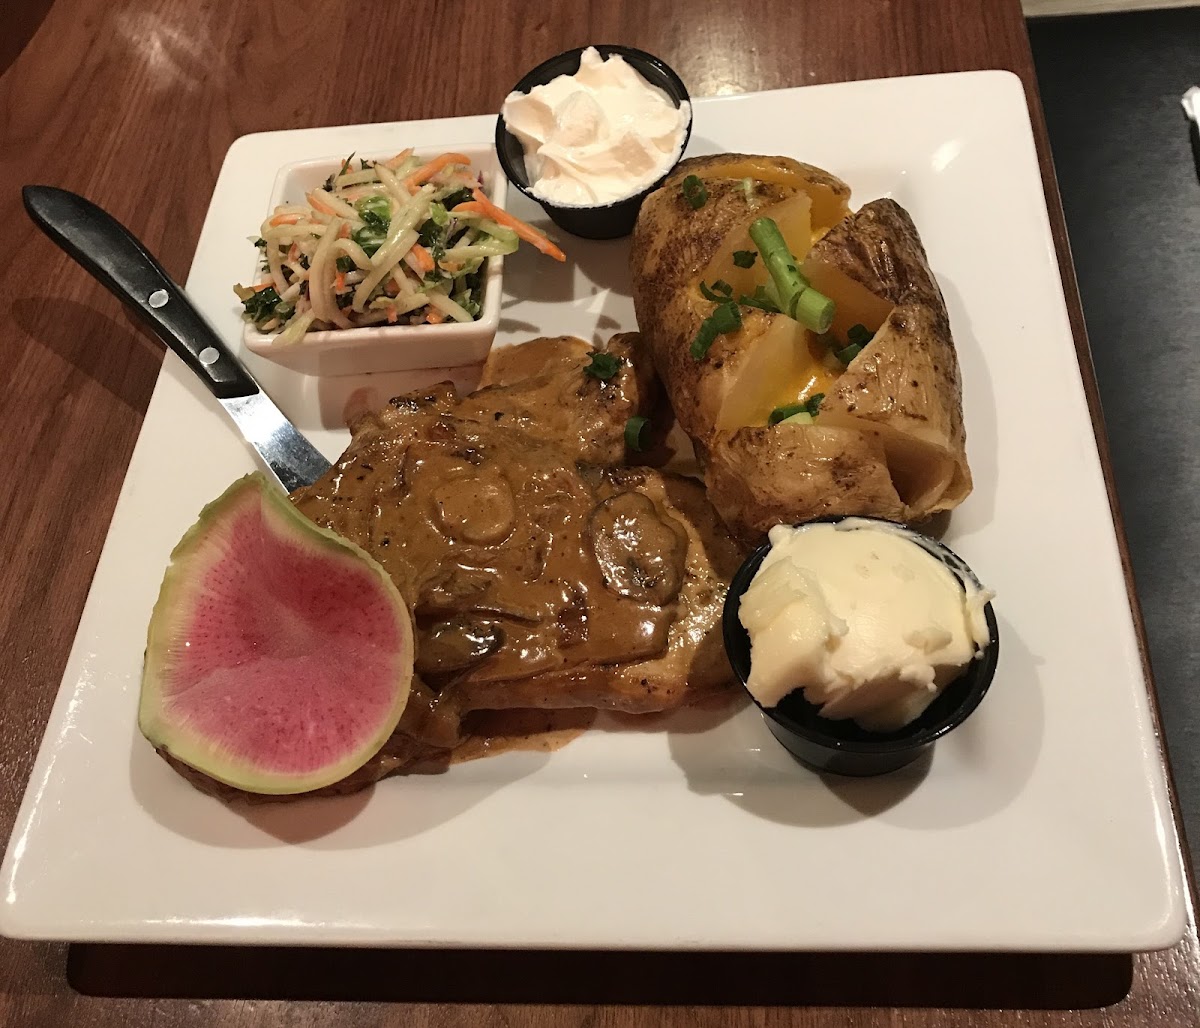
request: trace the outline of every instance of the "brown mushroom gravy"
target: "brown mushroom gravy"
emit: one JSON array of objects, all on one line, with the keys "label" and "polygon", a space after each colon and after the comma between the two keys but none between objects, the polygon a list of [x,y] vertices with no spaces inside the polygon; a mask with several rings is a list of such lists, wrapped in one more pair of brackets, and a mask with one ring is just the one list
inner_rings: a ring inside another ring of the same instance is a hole
[{"label": "brown mushroom gravy", "polygon": [[608,351],[622,358],[619,372],[605,383],[584,373],[591,348],[577,339],[549,339],[495,350],[480,391],[461,399],[450,384],[395,398],[381,411],[362,413],[352,421],[352,444],[325,477],[292,496],[304,515],[356,542],[384,566],[408,603],[416,628],[416,672],[413,695],[395,736],[359,775],[374,778],[507,748],[551,745],[532,742],[528,731],[486,732],[474,711],[521,710],[524,718],[562,707],[646,712],[669,709],[731,680],[718,632],[725,586],[740,559],[739,550],[717,520],[699,483],[650,469],[622,466],[624,422],[649,404],[650,378],[634,366],[631,338],[612,339]]}]

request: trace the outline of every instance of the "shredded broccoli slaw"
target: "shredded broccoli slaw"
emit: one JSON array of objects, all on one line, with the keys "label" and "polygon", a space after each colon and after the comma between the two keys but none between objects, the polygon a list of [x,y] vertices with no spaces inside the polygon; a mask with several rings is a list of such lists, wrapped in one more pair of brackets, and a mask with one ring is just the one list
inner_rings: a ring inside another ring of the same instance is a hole
[{"label": "shredded broccoli slaw", "polygon": [[263,278],[256,285],[233,287],[244,307],[244,317],[264,333],[278,332],[273,345],[297,344],[310,331],[359,328],[382,324],[432,324],[473,321],[480,316],[487,259],[513,253],[523,239],[561,262],[566,257],[545,235],[493,204],[483,193],[481,180],[464,155],[449,152],[424,162],[408,149],[384,161],[346,159],[322,187],[308,192],[303,203],[279,205],[263,223],[255,243],[261,253]]}]

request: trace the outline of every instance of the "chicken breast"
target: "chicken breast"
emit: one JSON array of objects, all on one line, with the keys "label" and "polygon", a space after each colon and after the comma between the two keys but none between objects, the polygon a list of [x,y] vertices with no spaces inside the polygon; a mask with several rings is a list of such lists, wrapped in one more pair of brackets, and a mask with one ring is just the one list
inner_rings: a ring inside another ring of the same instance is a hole
[{"label": "chicken breast", "polygon": [[632,338],[616,337],[607,349],[621,363],[606,382],[585,373],[592,349],[577,339],[547,339],[502,349],[487,370],[483,389],[461,398],[449,383],[393,399],[385,409],[357,416],[350,446],[325,477],[292,495],[303,514],[359,544],[388,570],[415,616],[418,684],[395,737],[352,784],[434,762],[461,739],[461,717],[474,710],[591,707],[637,713],[667,710],[732,682],[719,633],[726,586],[742,555],[715,515],[698,482],[646,468],[624,467],[624,421],[646,408],[653,390],[649,374],[634,367]]}]

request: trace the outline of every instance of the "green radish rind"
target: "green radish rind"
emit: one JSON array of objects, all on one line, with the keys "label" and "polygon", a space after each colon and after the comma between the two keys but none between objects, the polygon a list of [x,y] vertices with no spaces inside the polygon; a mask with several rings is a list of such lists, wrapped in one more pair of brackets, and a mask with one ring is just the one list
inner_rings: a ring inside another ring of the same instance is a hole
[{"label": "green radish rind", "polygon": [[[173,549],[148,628],[138,714],[139,730],[152,745],[213,779],[246,792],[270,795],[291,795],[313,791],[335,783],[353,773],[375,755],[393,733],[407,705],[413,673],[414,643],[411,619],[404,600],[384,568],[360,547],[331,531],[312,523],[296,510],[285,495],[258,472],[235,481],[221,496],[204,507],[195,523]],[[173,625],[191,609],[200,575],[192,564],[211,547],[214,554],[221,550],[219,532],[229,533],[240,512],[249,504],[259,504],[271,530],[313,548],[315,558],[351,562],[369,569],[395,610],[400,645],[394,659],[394,700],[371,736],[344,756],[301,776],[262,769],[222,751],[218,743],[171,721],[163,689]]]}]

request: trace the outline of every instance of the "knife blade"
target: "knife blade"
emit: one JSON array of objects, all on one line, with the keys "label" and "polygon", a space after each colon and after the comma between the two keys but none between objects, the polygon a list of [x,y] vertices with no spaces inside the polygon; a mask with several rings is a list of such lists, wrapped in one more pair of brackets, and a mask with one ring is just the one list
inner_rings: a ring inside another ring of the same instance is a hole
[{"label": "knife blade", "polygon": [[107,212],[81,196],[52,186],[30,185],[23,188],[23,202],[31,218],[45,234],[127,306],[207,385],[280,485],[288,492],[317,480],[331,465],[283,414],[239,360],[139,240]]},{"label": "knife blade", "polygon": [[287,493],[319,479],[330,467],[330,462],[306,440],[263,391],[251,395],[226,399],[219,401]]}]

